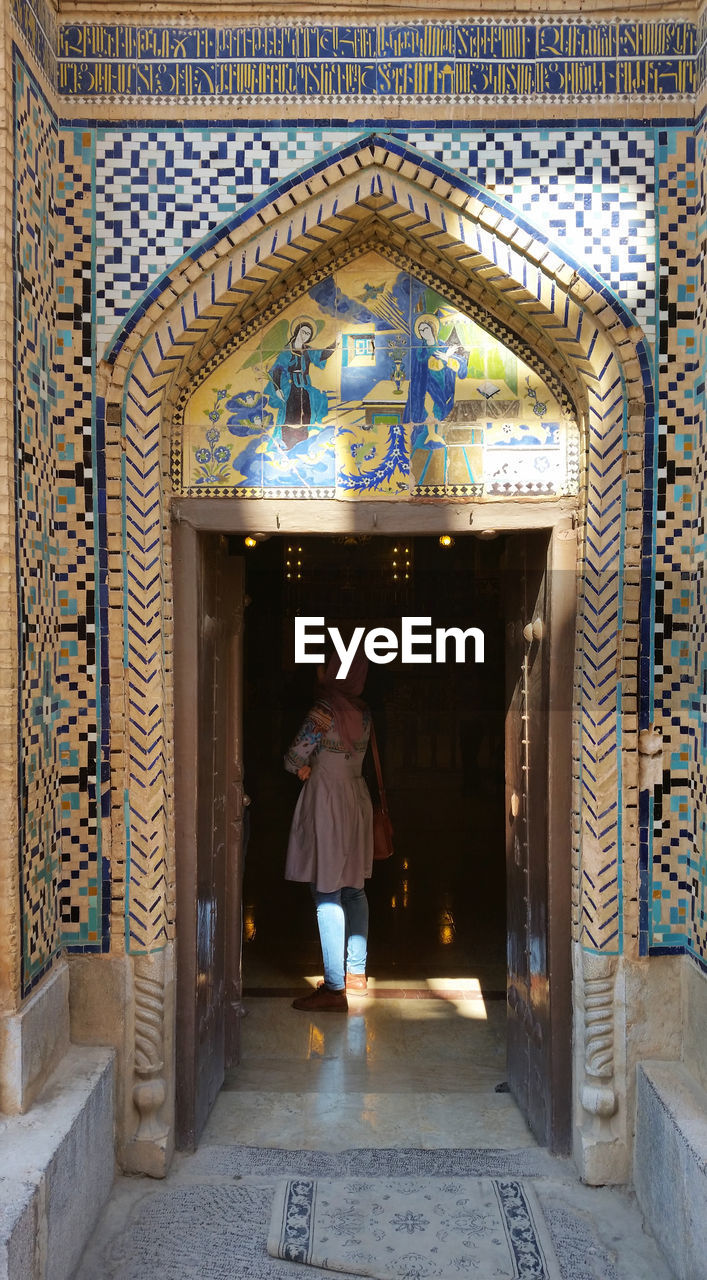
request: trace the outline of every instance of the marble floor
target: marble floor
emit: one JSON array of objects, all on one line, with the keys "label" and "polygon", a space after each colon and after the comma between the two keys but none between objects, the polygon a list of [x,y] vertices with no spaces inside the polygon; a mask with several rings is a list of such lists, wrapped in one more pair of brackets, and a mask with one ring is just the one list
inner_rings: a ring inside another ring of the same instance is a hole
[{"label": "marble floor", "polygon": [[505,1080],[505,906],[502,849],[502,790],[497,779],[487,780],[485,807],[464,795],[460,777],[447,777],[443,797],[445,841],[434,838],[440,816],[424,798],[423,780],[411,777],[392,791],[398,847],[406,854],[376,865],[367,889],[370,905],[369,996],[349,998],[349,1015],[321,1014],[315,1018],[291,1008],[292,997],[317,984],[321,962],[313,905],[307,886],[285,882],[275,871],[273,850],[283,850],[290,813],[276,800],[280,779],[261,775],[259,814],[254,818],[247,858],[244,894],[244,1008],[240,1065],[229,1073],[206,1129],[206,1141],[218,1134],[240,1142],[324,1150],[384,1146],[528,1148],[535,1142],[509,1093],[495,1091]]},{"label": "marble floor", "polygon": [[373,984],[372,997],[350,999],[349,1015],[320,1014],[316,1017],[292,1010],[289,997],[250,997],[245,1000],[241,1064],[229,1072],[206,1129],[204,1139],[304,1149],[335,1150],[352,1147],[489,1147],[511,1150],[535,1145],[524,1119],[510,1095],[495,1088],[505,1080],[505,1001],[485,1001],[469,982],[446,983],[426,992],[417,985],[404,988]]}]

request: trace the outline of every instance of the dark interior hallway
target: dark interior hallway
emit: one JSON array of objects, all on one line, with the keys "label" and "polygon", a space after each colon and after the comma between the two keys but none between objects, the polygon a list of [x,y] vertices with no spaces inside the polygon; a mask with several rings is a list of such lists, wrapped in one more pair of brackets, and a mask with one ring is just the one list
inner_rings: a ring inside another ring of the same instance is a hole
[{"label": "dark interior hallway", "polygon": [[[395,833],[395,855],[389,862],[376,864],[368,889],[371,911],[368,969],[374,985],[424,985],[426,979],[476,979],[487,998],[505,998],[504,744],[504,706],[502,561],[504,538],[486,542],[469,535],[444,548],[437,538],[350,537],[300,537],[296,540],[274,537],[248,550],[245,685],[245,787],[252,799],[244,894],[244,979],[246,991],[267,989],[282,994],[320,971],[319,947],[308,888],[282,879],[288,828],[300,784],[283,770],[282,756],[310,704],[315,678],[314,666],[295,666],[293,659],[293,615],[325,616],[327,625],[395,626],[403,614],[431,617],[433,626],[479,626],[485,632],[484,664],[370,665],[366,692],[377,728]],[[375,793],[374,773],[369,757],[364,770]]]}]

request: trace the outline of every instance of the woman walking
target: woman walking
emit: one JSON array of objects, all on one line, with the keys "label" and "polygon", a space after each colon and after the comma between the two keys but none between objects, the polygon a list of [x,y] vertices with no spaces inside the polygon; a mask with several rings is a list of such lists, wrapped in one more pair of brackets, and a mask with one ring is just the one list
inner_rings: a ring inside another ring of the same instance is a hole
[{"label": "woman walking", "polygon": [[285,768],[304,781],[292,821],[285,868],[286,879],[310,883],[315,904],[324,968],[324,983],[315,991],[292,1002],[295,1009],[324,1012],[347,1011],[347,993],[365,994],[368,923],[368,904],[363,882],[371,875],[373,856],[372,803],[361,769],[370,733],[371,719],[369,707],[361,698],[367,672],[367,658],[357,653],[344,680],[335,678],[340,664],[337,654],[319,672],[317,697],[285,758]]}]

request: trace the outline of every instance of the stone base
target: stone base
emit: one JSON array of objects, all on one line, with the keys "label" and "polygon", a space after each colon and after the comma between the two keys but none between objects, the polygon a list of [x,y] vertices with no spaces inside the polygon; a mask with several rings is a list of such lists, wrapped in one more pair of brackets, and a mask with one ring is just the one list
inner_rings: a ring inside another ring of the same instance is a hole
[{"label": "stone base", "polygon": [[[613,1185],[631,1182],[636,1104],[636,1066],[641,1060],[680,1060],[683,1029],[681,991],[682,958],[675,956],[635,959],[617,958],[604,1006],[599,1008],[599,1022],[585,1018],[587,995],[586,974],[580,947],[575,943],[574,964],[574,1104],[573,1155],[581,1178],[590,1185]],[[599,1054],[596,1062],[587,1051],[587,1040],[593,1026],[597,1029]],[[607,1069],[600,1075],[599,1070],[604,1063]]]},{"label": "stone base", "polygon": [[0,1280],[66,1280],[73,1274],[111,1190],[115,1172],[114,1137],[114,1054],[108,1049],[70,1047],[32,1108],[24,1115],[0,1119]]},{"label": "stone base", "polygon": [[574,1039],[574,1092],[573,1157],[582,1180],[591,1186],[624,1184],[629,1178],[629,1146],[627,1142],[625,1000],[622,964],[614,962],[606,982],[607,992],[604,1006],[600,1009],[603,1029],[603,1042],[607,1050],[601,1075],[588,1070],[592,1055],[588,1053],[585,1008],[587,998],[587,975],[582,947],[577,942],[573,945]]},{"label": "stone base", "polygon": [[0,1111],[11,1115],[24,1113],[37,1097],[51,1073],[69,1048],[69,971],[66,961],[58,961],[19,1012],[0,1018]]},{"label": "stone base", "polygon": [[679,1062],[645,1062],[638,1066],[634,1183],[637,1197],[646,1218],[648,1228],[658,1241],[678,1280],[707,1280],[707,1219],[704,1212],[707,1199],[707,1094]]},{"label": "stone base", "polygon": [[174,1151],[174,1145],[172,1133],[168,1131],[163,1137],[147,1141],[134,1140],[126,1144],[122,1151],[122,1167],[125,1172],[142,1174],[155,1178],[163,1178],[167,1176]]},{"label": "stone base", "polygon": [[[683,956],[683,1031],[682,1060],[691,1077],[707,1092],[707,975],[699,969],[692,959]],[[650,1058],[664,1060],[673,1055],[662,1053],[653,1053]]]}]

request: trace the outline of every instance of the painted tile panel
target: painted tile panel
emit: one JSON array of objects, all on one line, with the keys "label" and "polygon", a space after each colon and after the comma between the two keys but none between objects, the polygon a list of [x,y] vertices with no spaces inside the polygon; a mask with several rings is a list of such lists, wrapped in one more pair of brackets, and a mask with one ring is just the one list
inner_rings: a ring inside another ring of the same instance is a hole
[{"label": "painted tile panel", "polygon": [[187,402],[175,476],[176,487],[193,496],[204,489],[227,496],[254,489],[308,489],[313,497],[333,488],[340,499],[445,495],[504,497],[518,493],[552,497],[577,491],[578,430],[563,418],[561,405],[532,369],[429,286],[372,252],[346,265],[312,287],[302,301],[287,307],[276,322],[224,357]]}]

